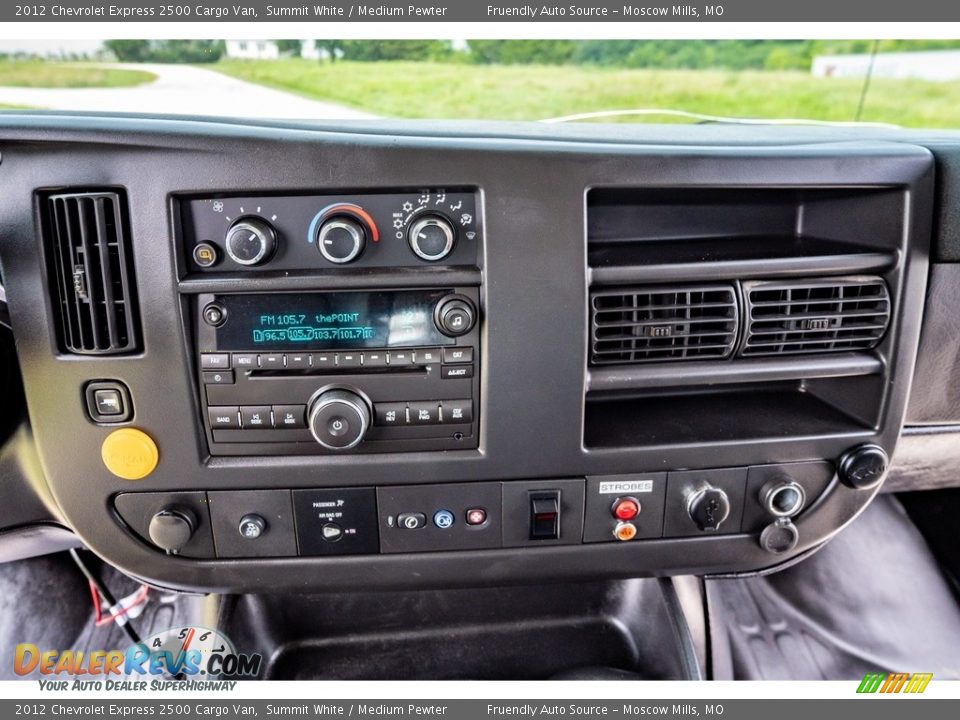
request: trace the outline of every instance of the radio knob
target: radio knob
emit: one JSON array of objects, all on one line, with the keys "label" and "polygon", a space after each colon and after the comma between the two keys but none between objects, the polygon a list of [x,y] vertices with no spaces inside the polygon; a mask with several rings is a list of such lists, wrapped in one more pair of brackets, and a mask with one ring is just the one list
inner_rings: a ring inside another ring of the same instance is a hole
[{"label": "radio knob", "polygon": [[226,254],[236,263],[246,266],[252,266],[264,263],[272,256],[277,246],[277,234],[271,224],[259,218],[243,218],[234,223],[227,232],[225,239]]},{"label": "radio knob", "polygon": [[360,222],[344,216],[335,216],[323,222],[317,233],[317,246],[321,254],[329,261],[338,264],[344,264],[354,261],[363,251],[366,244],[366,230]]},{"label": "radio knob", "polygon": [[348,390],[327,390],[316,396],[310,404],[308,420],[312,435],[319,444],[330,450],[346,450],[354,447],[362,441],[370,425],[371,416],[368,404],[359,394]]},{"label": "radio knob", "polygon": [[435,324],[442,334],[452,337],[463,336],[473,328],[476,318],[476,312],[472,303],[466,298],[459,296],[448,296],[441,299],[437,304],[434,315]]},{"label": "radio knob", "polygon": [[412,223],[408,231],[408,241],[411,248],[416,255],[424,260],[432,262],[438,261],[448,256],[452,250],[456,239],[455,230],[449,221],[439,215],[429,215],[420,218]]}]

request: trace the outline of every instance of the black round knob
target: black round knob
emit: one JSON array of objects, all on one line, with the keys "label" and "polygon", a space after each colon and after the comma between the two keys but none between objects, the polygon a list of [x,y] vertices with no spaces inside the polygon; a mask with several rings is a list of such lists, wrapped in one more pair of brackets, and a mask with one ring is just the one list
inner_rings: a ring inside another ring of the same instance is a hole
[{"label": "black round knob", "polygon": [[870,489],[875,487],[883,480],[888,468],[889,460],[887,454],[880,446],[872,444],[865,444],[852,449],[842,456],[838,464],[838,476],[843,483],[854,489]]},{"label": "black round knob", "polygon": [[693,521],[701,531],[717,531],[730,514],[730,504],[728,496],[724,490],[707,485],[705,485],[688,496],[687,511]]},{"label": "black round knob", "polygon": [[178,507],[169,507],[161,510],[154,515],[149,524],[148,533],[151,540],[155,545],[172,555],[179,554],[180,550],[188,543],[196,529],[197,524],[196,517],[192,511],[186,508]]},{"label": "black round knob", "polygon": [[227,312],[223,306],[216,303],[211,303],[203,307],[202,316],[205,323],[213,327],[218,327],[222,325],[226,322]]},{"label": "black round knob", "polygon": [[436,215],[429,215],[418,218],[410,226],[407,234],[409,244],[414,253],[422,259],[431,262],[436,262],[448,256],[454,247],[456,236],[454,227],[446,218]]},{"label": "black round knob", "polygon": [[243,516],[239,523],[238,530],[241,536],[245,539],[254,540],[260,537],[266,530],[267,525],[265,520],[262,516],[252,513]]},{"label": "black round knob", "polygon": [[799,538],[799,532],[795,524],[788,518],[783,517],[778,519],[766,527],[761,533],[759,543],[763,549],[772,554],[781,554],[793,549],[797,545]]},{"label": "black round knob", "polygon": [[272,256],[277,246],[277,234],[271,224],[260,218],[242,218],[234,223],[227,232],[225,240],[225,246],[227,254],[234,262],[246,266],[252,266],[264,263]]},{"label": "black round knob", "polygon": [[363,251],[366,244],[367,233],[365,227],[358,221],[346,216],[334,216],[323,222],[317,232],[317,246],[321,254],[329,261],[338,264],[344,264],[354,261]]},{"label": "black round knob", "polygon": [[469,332],[474,325],[476,317],[475,309],[469,299],[459,296],[447,296],[439,301],[435,310],[435,323],[440,332],[448,336],[454,337],[461,336]]},{"label": "black round knob", "polygon": [[314,398],[310,405],[308,416],[311,433],[318,443],[329,450],[346,450],[354,447],[362,441],[370,425],[371,416],[368,404],[358,393],[348,390],[334,389],[322,392]]}]

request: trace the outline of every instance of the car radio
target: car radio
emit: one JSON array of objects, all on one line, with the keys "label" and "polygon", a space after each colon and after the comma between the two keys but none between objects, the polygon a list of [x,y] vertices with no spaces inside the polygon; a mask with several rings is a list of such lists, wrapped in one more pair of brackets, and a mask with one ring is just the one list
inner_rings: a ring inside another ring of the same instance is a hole
[{"label": "car radio", "polygon": [[203,419],[211,455],[257,455],[396,452],[477,448],[479,376],[478,288],[460,288],[327,292],[284,292],[241,294],[200,294],[196,299],[197,369],[201,391]]}]

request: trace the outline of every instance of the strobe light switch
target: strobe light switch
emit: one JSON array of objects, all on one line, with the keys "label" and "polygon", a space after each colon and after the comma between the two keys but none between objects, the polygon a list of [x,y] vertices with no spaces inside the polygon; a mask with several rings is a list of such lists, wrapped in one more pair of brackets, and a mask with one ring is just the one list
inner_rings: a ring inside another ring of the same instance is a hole
[{"label": "strobe light switch", "polygon": [[554,490],[540,491],[530,493],[530,540],[550,540],[559,538],[560,526],[560,491]]}]

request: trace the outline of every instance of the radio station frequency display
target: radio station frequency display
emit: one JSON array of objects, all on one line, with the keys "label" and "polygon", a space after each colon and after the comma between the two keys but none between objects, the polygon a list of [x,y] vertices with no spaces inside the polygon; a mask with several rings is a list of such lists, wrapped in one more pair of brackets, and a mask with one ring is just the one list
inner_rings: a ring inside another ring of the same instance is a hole
[{"label": "radio station frequency display", "polygon": [[315,350],[405,347],[452,344],[454,340],[440,333],[432,319],[436,302],[450,291],[443,290],[419,291],[315,293],[286,293],[219,296],[216,301],[226,309],[226,320],[216,331],[218,348],[224,350],[283,350],[292,349]]}]

